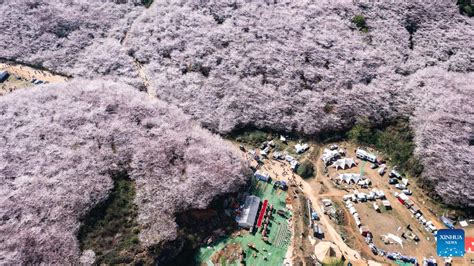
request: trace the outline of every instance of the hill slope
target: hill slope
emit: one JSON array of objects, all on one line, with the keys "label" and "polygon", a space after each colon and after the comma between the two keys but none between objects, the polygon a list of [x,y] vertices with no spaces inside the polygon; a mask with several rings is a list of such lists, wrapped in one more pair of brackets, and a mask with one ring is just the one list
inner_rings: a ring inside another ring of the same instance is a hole
[{"label": "hill slope", "polygon": [[246,168],[238,155],[222,140],[197,126],[178,110],[162,102],[153,99],[127,85],[109,82],[76,80],[65,85],[52,85],[16,91],[0,98],[0,125],[2,138],[0,148],[0,201],[3,205],[0,209],[2,238],[0,255],[3,263],[77,263],[80,253],[76,236],[80,225],[79,220],[95,205],[106,198],[112,187],[112,177],[119,172],[125,172],[136,184],[135,204],[139,207],[137,220],[141,227],[140,242],[147,246],[176,238],[175,213],[192,208],[205,208],[215,195],[237,190],[246,180]]}]

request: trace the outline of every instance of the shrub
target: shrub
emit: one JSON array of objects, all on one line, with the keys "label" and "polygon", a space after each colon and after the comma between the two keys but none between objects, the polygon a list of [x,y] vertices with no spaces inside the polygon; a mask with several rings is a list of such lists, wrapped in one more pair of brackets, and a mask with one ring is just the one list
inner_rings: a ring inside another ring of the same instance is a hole
[{"label": "shrub", "polygon": [[313,176],[314,172],[314,166],[312,162],[308,160],[305,160],[304,162],[300,164],[297,168],[297,174],[301,176],[303,178],[309,178]]},{"label": "shrub", "polygon": [[457,4],[459,7],[460,13],[463,14],[468,15],[466,16],[472,17],[474,14],[472,4],[470,0],[458,0],[457,3]]},{"label": "shrub", "polygon": [[323,108],[324,112],[327,114],[332,113],[334,109],[334,105],[329,103],[327,103]]},{"label": "shrub", "polygon": [[153,0],[142,0],[142,4],[147,8],[149,8],[153,2]]},{"label": "shrub", "polygon": [[342,259],[333,258],[329,258],[331,259],[327,259],[323,264],[323,266],[342,266],[344,265],[344,261],[340,260]]},{"label": "shrub", "polygon": [[[100,255],[96,255],[96,263],[100,264],[104,263],[109,264],[113,263],[111,254],[120,253],[125,251],[130,252],[135,252],[138,247],[139,241],[134,230],[130,230],[130,221],[136,220],[137,212],[133,202],[135,195],[135,183],[126,176],[122,174],[115,177],[114,187],[109,195],[108,199],[91,210],[79,231],[78,236],[82,250],[89,250],[100,251]],[[101,244],[108,238],[114,238],[111,244],[105,247]]]},{"label": "shrub", "polygon": [[374,133],[372,129],[369,121],[367,118],[363,118],[352,127],[347,133],[349,138],[355,142],[360,144],[363,145],[367,145],[374,144]]},{"label": "shrub", "polygon": [[237,134],[236,139],[239,141],[253,145],[258,145],[263,142],[267,140],[267,133],[264,132],[260,130],[253,130],[251,131],[247,131],[240,133]]},{"label": "shrub", "polygon": [[352,20],[353,23],[358,27],[360,31],[366,32],[368,31],[368,27],[366,23],[365,17],[362,15],[355,15]]}]

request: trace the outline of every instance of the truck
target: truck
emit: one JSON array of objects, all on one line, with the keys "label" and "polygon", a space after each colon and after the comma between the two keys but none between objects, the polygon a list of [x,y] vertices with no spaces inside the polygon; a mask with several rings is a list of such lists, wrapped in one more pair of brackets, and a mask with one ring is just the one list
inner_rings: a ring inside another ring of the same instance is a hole
[{"label": "truck", "polygon": [[324,233],[321,227],[321,226],[316,223],[314,223],[313,226],[313,232],[314,236],[320,239],[324,238]]},{"label": "truck", "polygon": [[373,163],[377,163],[377,159],[375,155],[371,154],[366,151],[361,149],[357,149],[356,152],[356,157],[360,159],[368,161]]},{"label": "truck", "polygon": [[403,233],[402,232],[402,237],[413,240],[414,241],[418,242],[420,239],[417,235],[412,232],[408,230]]},{"label": "truck", "polygon": [[450,229],[454,229],[454,222],[450,219],[444,216],[441,216],[441,220],[443,223],[444,224]]}]

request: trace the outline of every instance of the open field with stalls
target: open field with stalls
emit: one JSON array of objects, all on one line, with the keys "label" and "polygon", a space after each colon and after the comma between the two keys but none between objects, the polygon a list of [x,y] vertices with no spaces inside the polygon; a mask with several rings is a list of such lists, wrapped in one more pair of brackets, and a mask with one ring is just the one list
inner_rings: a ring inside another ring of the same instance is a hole
[{"label": "open field with stalls", "polygon": [[[242,156],[249,161],[251,166],[269,174],[273,180],[285,180],[290,186],[289,195],[295,200],[292,205],[294,209],[301,207],[297,200],[301,196],[307,198],[312,202],[313,208],[319,214],[321,219],[318,223],[324,232],[324,236],[322,240],[336,243],[344,255],[347,261],[350,261],[354,265],[365,265],[364,259],[362,260],[358,251],[350,247],[344,242],[339,233],[335,230],[334,226],[326,216],[321,215],[321,206],[319,194],[324,190],[324,186],[320,186],[316,188],[311,187],[309,183],[316,179],[312,178],[305,180],[292,171],[289,162],[285,160],[277,160],[272,157],[273,152],[266,157],[260,156],[259,159],[260,163],[257,162],[252,154],[254,149],[257,155],[261,154],[259,150],[260,142],[254,142],[250,144],[246,143],[244,146],[245,151],[242,151]],[[295,210],[294,217],[295,218],[292,222],[295,233],[290,247],[291,255],[291,260],[293,263],[297,262],[314,260],[314,248],[319,241],[308,232],[312,231],[306,221],[308,215],[298,215],[298,211]],[[309,149],[304,153],[293,156],[296,160],[301,161],[307,160],[316,161],[318,158],[320,146],[318,143],[311,143]],[[294,145],[299,142],[289,139],[276,151],[289,151],[294,150],[287,155],[295,154]],[[278,143],[279,136],[273,136],[270,138],[260,137],[261,141],[273,139],[274,143]],[[240,142],[234,142],[238,146]],[[299,216],[300,218],[295,220]]]},{"label": "open field with stalls", "polygon": [[[357,159],[355,155],[356,146],[346,142],[338,144],[346,151],[345,158],[354,158],[357,166],[344,170],[337,170],[331,166],[326,168],[321,160],[315,161],[318,171],[317,177],[310,182],[316,191],[323,183],[328,191],[320,196],[329,198],[342,204],[346,210],[345,218],[349,220],[341,231],[345,234],[350,234],[350,245],[361,250],[363,256],[375,258],[379,261],[389,263],[395,262],[379,256],[374,256],[370,250],[361,246],[367,246],[365,239],[360,233],[359,228],[354,221],[354,217],[349,212],[342,199],[345,195],[354,194],[354,191],[367,194],[373,189],[382,190],[391,205],[391,209],[385,209],[380,199],[352,204],[359,215],[362,226],[367,226],[373,236],[373,241],[376,247],[391,253],[398,253],[412,257],[416,257],[420,264],[424,258],[435,257],[438,263],[443,263],[443,258],[436,257],[436,244],[433,234],[426,231],[423,225],[419,223],[414,214],[397,199],[394,194],[403,192],[388,183],[390,167],[384,175],[380,176],[376,169],[372,169],[372,163]],[[429,201],[425,201],[425,197],[422,190],[417,186],[414,180],[410,179],[408,188],[414,193],[409,198],[419,209],[427,221],[431,221],[437,229],[446,228],[432,210],[438,207],[431,205]],[[350,185],[335,181],[341,173],[362,174],[370,180],[372,184],[366,189],[354,184]],[[403,247],[393,241],[383,241],[382,236],[390,233],[403,239]],[[454,265],[466,265],[473,256],[472,252],[463,258],[453,259]],[[402,233],[409,231],[420,238],[418,242],[408,238],[403,238]],[[473,226],[465,229],[467,237]],[[380,207],[379,211],[374,210],[374,202]]]},{"label": "open field with stalls", "polygon": [[[373,169],[373,164],[356,158],[355,154],[356,146],[350,142],[341,142],[337,143],[345,152],[344,158],[354,158],[357,165],[345,170],[337,170],[331,167],[325,167],[321,159],[325,146],[318,143],[312,143],[307,151],[301,154],[296,154],[294,146],[299,141],[289,140],[285,143],[278,142],[278,135],[270,138],[261,138],[265,141],[273,140],[273,143],[278,143],[278,149],[271,149],[267,156],[260,156],[258,165],[248,150],[253,149],[256,155],[260,155],[261,142],[245,145],[246,151],[242,154],[252,165],[262,171],[268,172],[274,180],[285,180],[294,185],[295,190],[312,201],[314,209],[321,215],[322,199],[331,199],[342,217],[340,222],[324,214],[319,222],[325,233],[324,240],[335,242],[345,256],[345,263],[350,262],[354,265],[367,265],[368,261],[375,261],[386,264],[411,265],[398,260],[392,260],[386,257],[390,253],[399,253],[408,257],[415,257],[420,264],[426,258],[434,257],[439,264],[443,264],[443,258],[436,257],[436,247],[433,234],[426,231],[423,225],[419,223],[414,214],[395,197],[394,192],[401,193],[401,191],[388,183],[388,173],[393,169],[389,166],[384,176],[379,176],[377,168]],[[373,236],[373,243],[377,248],[386,252],[385,256],[376,255],[372,253],[371,248],[361,234],[359,228],[342,198],[356,191],[362,193],[369,194],[372,189],[382,191],[392,208],[384,208],[381,199],[353,204],[360,218],[362,225],[367,226]],[[408,178],[408,187],[414,194],[408,197],[417,206],[427,221],[431,221],[437,229],[446,228],[438,218],[442,213],[440,207],[427,200],[423,190],[417,186],[414,179]],[[301,178],[290,169],[290,163],[284,160],[276,160],[272,156],[275,151],[292,156],[299,162],[308,159],[315,164],[315,177],[306,179]],[[353,184],[349,185],[336,182],[336,178],[343,173],[351,173],[363,175],[371,181],[371,185],[367,189]],[[306,249],[310,249],[305,241],[292,241],[290,248],[293,252],[292,261],[302,261],[301,254],[295,257],[296,251],[302,246]],[[299,232],[293,239],[305,237],[314,246],[320,241],[309,234],[303,236]],[[472,253],[463,258],[453,260],[454,265],[464,265],[473,257]],[[390,235],[401,237],[403,247],[388,238],[383,241],[382,236]],[[305,224],[305,216],[298,217],[294,216],[293,224]],[[384,155],[374,150],[367,149],[368,152],[373,153],[380,159]],[[472,233],[471,227],[465,228],[467,236]],[[374,201],[380,208],[379,212],[374,209]],[[419,242],[409,238],[414,235],[418,237]],[[297,197],[296,192],[290,192],[290,197]],[[406,238],[402,238],[402,233],[406,233]],[[305,250],[304,257],[309,254]]]},{"label": "open field with stalls", "polygon": [[[287,193],[279,189],[274,189],[272,184],[260,181],[253,180],[249,192],[250,194],[258,196],[262,200],[268,200],[268,206],[273,205],[273,211],[268,228],[268,243],[263,240],[260,228],[253,232],[243,229],[230,236],[222,238],[211,245],[200,249],[196,258],[197,263],[203,265],[212,265],[220,263],[222,265],[241,265],[240,257],[245,265],[279,265],[283,264],[288,248],[290,242],[291,234],[290,224],[292,215],[286,204]],[[283,210],[286,214],[287,219],[277,214],[277,210]]]}]

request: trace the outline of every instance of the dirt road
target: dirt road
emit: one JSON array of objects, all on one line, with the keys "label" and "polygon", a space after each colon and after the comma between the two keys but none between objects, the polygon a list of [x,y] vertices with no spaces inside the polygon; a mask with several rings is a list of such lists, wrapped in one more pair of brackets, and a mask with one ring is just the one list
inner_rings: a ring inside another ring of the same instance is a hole
[{"label": "dirt road", "polygon": [[[335,230],[330,221],[328,217],[324,215],[320,215],[320,221],[326,229],[327,237],[332,241],[339,247],[343,254],[345,254],[346,258],[354,264],[361,265],[366,265],[365,259],[364,261],[358,252],[350,248],[342,239],[339,233]],[[315,209],[321,210],[320,200],[321,198],[319,196],[305,180],[298,176],[296,176],[296,181],[301,183],[301,188],[308,198],[310,198]]]},{"label": "dirt road", "polygon": [[[380,233],[387,230],[395,233],[409,224],[417,235],[421,236],[423,239],[409,250],[400,250],[400,252],[417,257],[418,261],[422,261],[424,257],[435,257],[440,263],[444,260],[436,256],[436,252],[435,243],[432,235],[426,232],[405,206],[400,203],[394,195],[394,192],[402,192],[387,183],[388,180],[387,173],[384,178],[379,176],[376,169],[371,169],[371,163],[363,163],[358,159],[359,165],[355,168],[344,170],[336,170],[332,168],[328,168],[328,173],[321,171],[324,167],[319,158],[310,158],[317,167],[316,177],[306,180],[293,173],[288,162],[269,159],[265,159],[261,170],[269,173],[274,180],[286,180],[290,185],[292,181],[304,192],[305,196],[311,200],[314,208],[320,213],[321,207],[320,199],[329,198],[343,206],[342,197],[352,190],[338,187],[331,181],[329,177],[333,177],[340,173],[350,172],[355,173],[363,172],[365,176],[368,176],[372,182],[372,188],[382,189],[392,206],[391,216],[388,214],[379,220],[376,219],[366,220],[370,228],[377,232],[376,237],[380,237]],[[363,237],[353,228],[355,227],[351,218],[346,209],[344,209],[349,222],[346,227],[351,238],[351,244],[352,248],[346,244],[328,216],[320,215],[320,223],[326,228],[325,233],[325,238],[338,246],[348,261],[355,265],[367,265],[368,263],[361,255],[367,258],[370,258],[387,263],[392,263],[384,258],[373,255]],[[425,218],[432,221],[437,228],[444,228],[437,216],[429,211],[430,205],[425,205],[424,201],[418,200],[418,195],[414,190],[414,195],[410,197],[420,208]],[[347,153],[346,157],[355,157],[353,145],[348,143],[342,143]],[[456,259],[452,261],[464,265],[473,254],[468,254],[465,258]],[[245,153],[243,155],[249,162],[252,166],[256,167],[257,163],[253,160]],[[390,223],[390,226],[381,224],[394,217],[398,223]],[[361,214],[373,217],[380,214],[370,214],[361,210]],[[410,185],[416,189],[416,184],[411,184]],[[359,208],[368,208],[361,205]],[[361,253],[353,248],[360,249]],[[380,231],[381,227],[385,230]]]},{"label": "dirt road", "polygon": [[[315,191],[309,183],[297,175],[293,174],[291,169],[289,163],[270,159],[266,159],[261,169],[269,173],[274,180],[283,180],[290,183],[290,179],[294,179],[306,196],[308,198],[312,201],[313,207],[320,213],[321,207],[320,202],[321,198],[317,191]],[[348,260],[354,265],[366,265],[367,263],[361,256],[359,252],[349,247],[343,240],[339,233],[335,229],[327,216],[321,214],[320,219],[320,223],[326,228],[325,237],[327,240],[331,241],[338,246],[346,258]],[[256,167],[256,162],[254,160],[250,161],[252,166]],[[244,154],[244,157],[249,160],[248,155]]]},{"label": "dirt road", "polygon": [[68,78],[63,76],[53,74],[47,71],[36,69],[30,67],[12,63],[13,64],[4,63],[0,63],[0,70],[5,70],[12,75],[20,77],[28,81],[35,78],[36,79],[44,81],[51,83],[62,82]]}]

